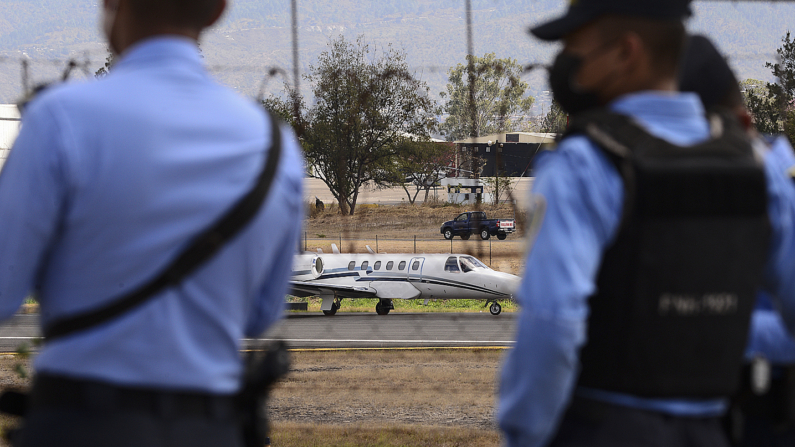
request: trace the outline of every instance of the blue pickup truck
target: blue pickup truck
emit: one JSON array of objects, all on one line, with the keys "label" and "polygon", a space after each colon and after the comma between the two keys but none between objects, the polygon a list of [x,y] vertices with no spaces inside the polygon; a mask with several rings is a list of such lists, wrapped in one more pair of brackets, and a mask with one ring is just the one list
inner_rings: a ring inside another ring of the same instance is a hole
[{"label": "blue pickup truck", "polygon": [[440,230],[445,239],[451,240],[456,235],[467,241],[472,234],[479,234],[482,240],[486,240],[495,235],[500,240],[506,239],[508,234],[513,233],[516,227],[514,219],[488,219],[485,212],[473,212],[469,211],[461,214],[453,220],[443,223]]}]

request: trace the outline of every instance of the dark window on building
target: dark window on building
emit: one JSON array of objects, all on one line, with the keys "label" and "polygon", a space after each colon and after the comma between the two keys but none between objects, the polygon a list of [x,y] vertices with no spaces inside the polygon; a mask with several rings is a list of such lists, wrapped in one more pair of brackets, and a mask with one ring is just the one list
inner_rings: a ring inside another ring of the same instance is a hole
[{"label": "dark window on building", "polygon": [[517,143],[519,142],[519,134],[506,134],[506,142],[510,142]]}]

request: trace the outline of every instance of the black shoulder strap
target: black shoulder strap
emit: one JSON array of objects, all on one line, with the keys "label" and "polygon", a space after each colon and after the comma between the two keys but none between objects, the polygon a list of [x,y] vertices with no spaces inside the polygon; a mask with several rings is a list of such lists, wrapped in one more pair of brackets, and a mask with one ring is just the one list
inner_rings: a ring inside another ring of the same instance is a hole
[{"label": "black shoulder strap", "polygon": [[633,211],[636,192],[636,178],[635,163],[637,156],[678,156],[682,154],[734,157],[739,156],[753,156],[746,134],[735,118],[725,110],[712,110],[708,117],[711,130],[711,138],[699,144],[689,147],[683,152],[679,146],[652,135],[646,130],[632,117],[603,109],[595,109],[574,116],[563,138],[573,135],[585,135],[601,149],[622,177],[625,197],[622,215],[621,226]]},{"label": "black shoulder strap", "polygon": [[[574,134],[582,134],[588,137],[603,150],[620,171],[624,159],[630,158],[637,148],[647,149],[647,153],[660,154],[671,153],[670,148],[680,147],[663,139],[652,135],[631,117],[602,109],[598,109],[575,116],[564,137]],[[748,138],[736,119],[724,110],[714,108],[708,115],[712,138],[698,144],[688,147],[688,153],[700,155],[707,153],[711,155],[742,156],[748,155]]]},{"label": "black shoulder strap", "polygon": [[621,169],[620,165],[622,160],[630,157],[633,149],[650,140],[655,139],[632,118],[628,116],[603,109],[596,109],[573,116],[571,123],[564,136],[579,134],[585,135],[597,145],[602,148],[614,164]]},{"label": "black shoulder strap", "polygon": [[281,154],[281,136],[278,122],[271,114],[267,114],[270,122],[271,134],[271,145],[263,168],[254,187],[208,229],[199,234],[160,274],[138,288],[123,296],[113,300],[107,305],[88,312],[55,321],[44,329],[44,334],[47,340],[52,340],[105,323],[141,305],[167,287],[177,284],[211,258],[256,215],[268,193],[276,173]]}]

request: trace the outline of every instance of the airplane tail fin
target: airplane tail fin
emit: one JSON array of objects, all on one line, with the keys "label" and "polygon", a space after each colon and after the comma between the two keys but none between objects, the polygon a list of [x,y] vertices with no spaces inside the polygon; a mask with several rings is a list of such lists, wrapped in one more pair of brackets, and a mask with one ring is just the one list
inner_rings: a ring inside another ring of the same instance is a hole
[{"label": "airplane tail fin", "polygon": [[369,253],[371,254],[375,254],[375,251],[368,245],[366,245],[366,247]]},{"label": "airplane tail fin", "polygon": [[331,245],[332,249],[332,252],[335,254],[340,254],[340,251],[336,244],[332,243]]}]

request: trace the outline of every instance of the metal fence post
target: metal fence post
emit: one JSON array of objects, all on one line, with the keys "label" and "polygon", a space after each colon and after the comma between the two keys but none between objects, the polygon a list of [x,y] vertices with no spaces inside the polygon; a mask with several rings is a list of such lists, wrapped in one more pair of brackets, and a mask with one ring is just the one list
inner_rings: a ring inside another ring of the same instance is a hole
[{"label": "metal fence post", "polygon": [[493,265],[492,264],[492,240],[493,239],[489,238],[489,266]]},{"label": "metal fence post", "polygon": [[378,235],[376,235],[376,253],[379,253],[378,242]]},{"label": "metal fence post", "polygon": [[414,235],[414,254],[416,254],[416,235]]}]

